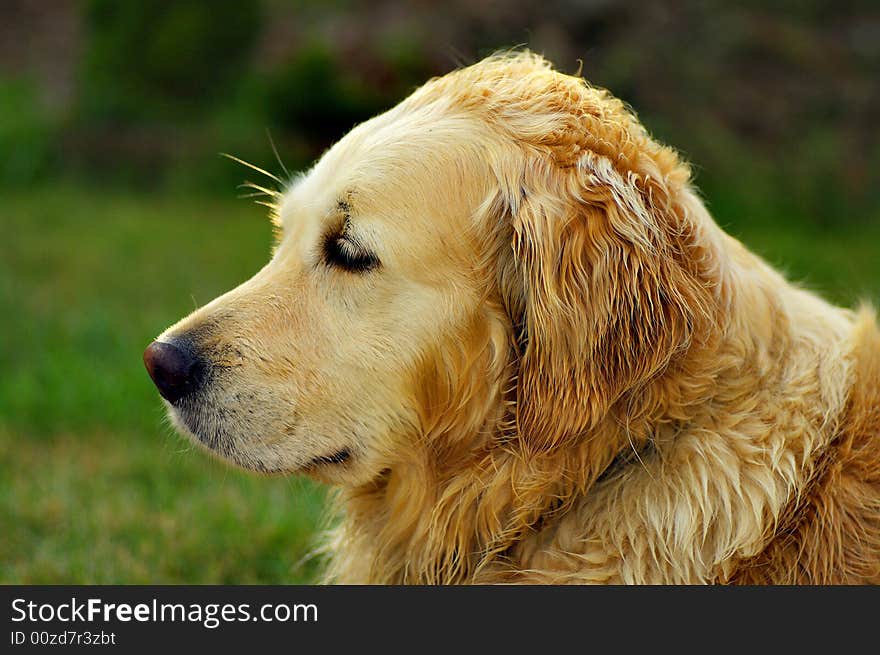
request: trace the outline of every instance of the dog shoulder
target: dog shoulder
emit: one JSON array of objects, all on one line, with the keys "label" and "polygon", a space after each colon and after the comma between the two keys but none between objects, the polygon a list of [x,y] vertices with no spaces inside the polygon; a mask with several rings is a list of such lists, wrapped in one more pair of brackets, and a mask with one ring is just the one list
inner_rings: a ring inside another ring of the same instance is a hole
[{"label": "dog shoulder", "polygon": [[814,467],[815,473],[805,491],[794,501],[777,526],[776,535],[760,555],[741,564],[731,581],[746,584],[770,583],[781,584],[851,584],[880,582],[880,438],[880,333],[874,312],[865,307],[858,313],[850,343],[851,382],[838,433]]}]

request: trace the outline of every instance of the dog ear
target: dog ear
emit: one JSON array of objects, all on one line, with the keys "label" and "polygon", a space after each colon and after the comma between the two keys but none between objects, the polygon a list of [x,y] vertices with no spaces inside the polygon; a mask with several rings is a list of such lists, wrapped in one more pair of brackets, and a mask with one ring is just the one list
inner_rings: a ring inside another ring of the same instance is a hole
[{"label": "dog ear", "polygon": [[516,414],[518,432],[532,448],[547,449],[582,434],[597,424],[623,395],[636,392],[661,373],[688,345],[708,312],[707,285],[700,281],[693,258],[704,259],[686,209],[678,205],[661,179],[620,174],[607,159],[587,152],[576,166],[563,168],[549,162],[536,164],[521,176],[521,183],[503,193],[511,227],[512,253],[500,272],[502,294],[518,333],[519,361]]}]

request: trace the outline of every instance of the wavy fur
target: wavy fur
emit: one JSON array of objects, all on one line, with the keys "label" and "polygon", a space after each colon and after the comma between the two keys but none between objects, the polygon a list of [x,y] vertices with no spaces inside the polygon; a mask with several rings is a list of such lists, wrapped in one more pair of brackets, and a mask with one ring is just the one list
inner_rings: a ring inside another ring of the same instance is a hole
[{"label": "wavy fur", "polygon": [[[268,190],[279,237],[271,262],[252,278],[179,322],[160,337],[199,355],[205,383],[169,405],[174,423],[200,444],[240,466],[263,472],[303,473],[334,485],[338,521],[325,542],[328,581],[351,583],[860,583],[880,578],[880,334],[872,311],[839,309],[789,282],[716,225],[690,183],[690,171],[673,150],[655,142],[621,101],[527,52],[496,56],[429,82],[391,110],[357,127],[281,193]],[[341,266],[326,249],[332,243],[369,260],[370,267]]]},{"label": "wavy fur", "polygon": [[654,142],[623,103],[577,78],[558,73],[536,54],[496,56],[428,83],[404,103],[405,112],[436,104],[478,118],[501,145],[481,152],[492,174],[491,190],[477,212],[472,239],[486,291],[484,319],[469,327],[466,339],[436,345],[422,364],[419,430],[399,464],[369,483],[337,492],[340,521],[329,542],[328,581],[351,583],[714,583],[875,583],[880,575],[880,340],[872,312],[842,310],[791,284],[716,226],[689,183],[689,170],[672,150]]}]

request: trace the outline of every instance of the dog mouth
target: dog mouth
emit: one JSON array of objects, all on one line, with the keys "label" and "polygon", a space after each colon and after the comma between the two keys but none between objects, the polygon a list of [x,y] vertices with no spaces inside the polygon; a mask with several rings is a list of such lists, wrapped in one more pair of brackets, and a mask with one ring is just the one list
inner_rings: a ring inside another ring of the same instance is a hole
[{"label": "dog mouth", "polygon": [[271,461],[276,458],[270,456],[268,461],[263,461],[264,456],[276,453],[262,453],[263,458],[254,453],[249,456],[236,446],[235,441],[222,427],[204,419],[203,411],[192,412],[192,408],[178,405],[169,407],[172,422],[178,430],[190,436],[213,454],[247,469],[270,474],[290,474],[299,472],[308,473],[344,466],[354,458],[352,448],[346,447],[316,456],[297,466],[279,466]]}]

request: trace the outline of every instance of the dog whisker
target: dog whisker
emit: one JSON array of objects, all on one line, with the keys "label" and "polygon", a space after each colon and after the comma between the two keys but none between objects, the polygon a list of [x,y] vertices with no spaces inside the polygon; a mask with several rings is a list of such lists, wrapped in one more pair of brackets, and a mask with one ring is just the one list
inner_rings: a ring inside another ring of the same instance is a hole
[{"label": "dog whisker", "polygon": [[228,153],[220,153],[220,155],[227,158],[266,176],[283,186],[284,182],[279,178],[271,173],[253,164],[248,162]]}]

